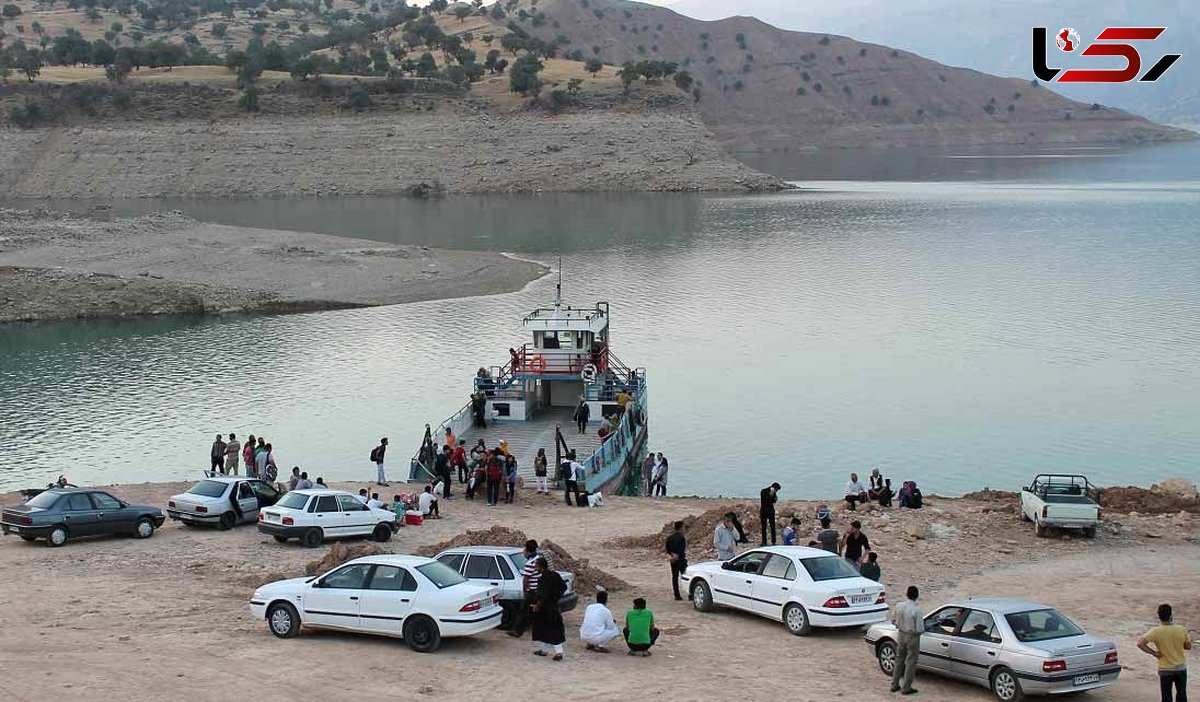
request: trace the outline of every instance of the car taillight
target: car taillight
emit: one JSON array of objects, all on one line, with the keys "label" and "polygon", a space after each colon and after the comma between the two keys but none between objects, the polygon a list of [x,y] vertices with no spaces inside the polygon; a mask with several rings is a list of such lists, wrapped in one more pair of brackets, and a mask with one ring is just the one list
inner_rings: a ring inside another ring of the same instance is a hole
[{"label": "car taillight", "polygon": [[27,525],[31,525],[33,521],[31,517],[26,516],[22,516],[18,518],[19,523]]},{"label": "car taillight", "polygon": [[491,599],[493,605],[498,604],[500,600],[499,595],[493,595]]},{"label": "car taillight", "polygon": [[282,524],[285,525],[294,525],[294,519],[291,517],[286,517],[286,516],[282,518]]},{"label": "car taillight", "polygon": [[168,503],[168,506],[171,507],[176,507],[176,503],[172,500],[171,499]]},{"label": "car taillight", "polygon": [[1041,513],[1041,516],[1043,519],[1047,518],[1048,514],[1048,506],[1044,506]]},{"label": "car taillight", "polygon": [[257,516],[258,521],[260,521],[264,520],[264,514],[260,511]]},{"label": "car taillight", "polygon": [[885,593],[882,590],[879,594],[875,603],[877,605],[886,603]]},{"label": "car taillight", "polygon": [[847,600],[842,596],[836,596],[825,601],[823,606],[826,608],[844,608],[849,607]]},{"label": "car taillight", "polygon": [[1118,664],[1118,651],[1111,651],[1106,654],[1105,660],[1105,664]]},{"label": "car taillight", "polygon": [[208,511],[207,507],[203,506],[198,506],[195,508],[198,513],[207,513]]},{"label": "car taillight", "polygon": [[1049,673],[1065,671],[1067,667],[1065,660],[1052,660],[1048,661],[1044,661],[1042,665],[1043,672]]},{"label": "car taillight", "polygon": [[1097,508],[1097,514],[1096,516],[1097,520],[1103,519],[1102,518],[1103,512],[1101,508]]},{"label": "car taillight", "polygon": [[475,612],[481,610],[482,606],[479,601],[475,601],[467,604],[463,606],[460,610],[461,613]]}]

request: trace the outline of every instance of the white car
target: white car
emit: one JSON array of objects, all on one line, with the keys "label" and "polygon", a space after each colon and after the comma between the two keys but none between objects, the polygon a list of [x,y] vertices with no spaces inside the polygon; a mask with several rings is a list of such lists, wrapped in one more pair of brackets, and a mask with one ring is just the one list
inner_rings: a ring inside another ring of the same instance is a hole
[{"label": "white car", "polygon": [[262,586],[254,592],[250,602],[251,613],[257,618],[265,620],[274,636],[286,638],[298,635],[302,625],[403,638],[410,648],[418,652],[432,652],[438,648],[442,638],[467,636],[485,632],[500,625],[502,610],[499,603],[499,589],[475,585],[447,566],[431,558],[403,555],[379,555],[352,560],[320,576],[279,581]]},{"label": "white car", "polygon": [[[519,547],[468,546],[449,550],[436,554],[435,559],[462,574],[469,580],[476,583],[500,588],[500,603],[506,612],[500,628],[506,629],[511,625],[514,614],[523,604],[524,591],[523,572],[526,562],[523,549]],[[565,613],[575,609],[579,598],[575,591],[575,575],[567,571],[558,571],[566,586],[566,590],[559,602],[560,611]]]},{"label": "white car", "polygon": [[188,491],[171,497],[168,503],[167,515],[174,520],[178,520],[189,526],[204,524],[215,525],[222,530],[231,528],[237,524],[256,521],[261,508],[275,504],[282,494],[271,485],[258,479],[233,476],[216,476],[200,481]]},{"label": "white car", "polygon": [[376,541],[387,542],[398,527],[395,513],[389,510],[368,507],[349,492],[326,489],[302,489],[286,493],[277,503],[260,511],[258,517],[258,527],[260,532],[272,535],[279,543],[294,538],[307,547],[318,547],[325,539],[355,536],[372,536]]},{"label": "white car", "polygon": [[814,627],[856,627],[886,621],[887,609],[883,585],[862,576],[840,556],[822,549],[794,546],[757,547],[726,562],[713,561],[690,565],[680,577],[680,586],[687,589],[696,610],[706,613],[718,605],[747,611],[782,622],[794,635],[808,635]]}]

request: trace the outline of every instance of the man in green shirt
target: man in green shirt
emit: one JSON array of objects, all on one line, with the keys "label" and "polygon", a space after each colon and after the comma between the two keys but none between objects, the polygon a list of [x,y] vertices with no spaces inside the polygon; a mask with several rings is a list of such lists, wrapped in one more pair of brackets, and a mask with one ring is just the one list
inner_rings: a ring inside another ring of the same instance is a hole
[{"label": "man in green shirt", "polygon": [[[1162,702],[1185,702],[1187,673],[1185,651],[1191,649],[1191,641],[1186,629],[1172,621],[1173,613],[1171,605],[1163,604],[1158,607],[1159,625],[1153,628],[1137,640],[1139,650],[1156,657]],[[1171,695],[1174,687],[1174,699]]]},{"label": "man in green shirt", "polygon": [[636,598],[633,603],[633,609],[626,613],[624,637],[629,648],[629,655],[649,656],[651,647],[655,644],[660,632],[654,625],[654,613],[646,608],[646,602],[644,598]]}]

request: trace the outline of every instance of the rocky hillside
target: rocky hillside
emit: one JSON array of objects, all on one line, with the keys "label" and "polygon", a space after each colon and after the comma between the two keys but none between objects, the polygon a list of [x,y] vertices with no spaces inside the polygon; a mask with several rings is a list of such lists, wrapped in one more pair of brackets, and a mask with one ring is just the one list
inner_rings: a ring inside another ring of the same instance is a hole
[{"label": "rocky hillside", "polygon": [[1159,125],[1118,110],[1071,101],[1025,80],[1000,78],[970,70],[949,67],[907,52],[837,36],[780,30],[753,18],[737,17],[711,22],[693,20],[665,8],[621,0],[541,0],[535,10],[545,16],[537,28],[527,22],[528,32],[549,41],[558,36],[569,38],[572,46],[612,64],[652,59],[678,62],[697,79],[700,90],[699,106],[707,124],[725,144],[739,150],[792,148],[948,144],[1091,142],[1138,142],[1192,138],[1191,133]]}]

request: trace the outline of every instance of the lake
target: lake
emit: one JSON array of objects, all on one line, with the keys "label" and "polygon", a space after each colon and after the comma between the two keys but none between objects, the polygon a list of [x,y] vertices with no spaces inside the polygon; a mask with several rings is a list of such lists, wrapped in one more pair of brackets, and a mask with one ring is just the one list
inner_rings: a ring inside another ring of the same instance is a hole
[{"label": "lake", "polygon": [[[955,494],[986,487],[1014,489],[1043,471],[1084,473],[1100,484],[1145,484],[1174,476],[1197,477],[1200,449],[1200,147],[1190,144],[1125,151],[1072,149],[1031,154],[969,152],[793,154],[758,164],[799,182],[804,191],[748,196],[564,194],[456,197],[427,201],[397,198],[118,202],[113,215],[170,208],[222,223],[319,231],[401,243],[506,251],[553,264],[562,257],[565,303],[611,302],[614,352],[625,362],[649,370],[651,447],[671,458],[671,493],[750,496],[777,479],[786,499],[837,497],[850,471],[878,466],[896,482],[915,478],[927,493]],[[507,348],[521,342],[520,317],[554,298],[554,281],[548,277],[512,294],[376,308],[292,315],[92,321],[0,326],[0,489],[43,485],[62,471],[77,483],[135,482],[199,476],[214,433],[263,434],[273,441],[282,471],[295,465],[327,479],[365,480],[374,474],[367,454],[381,435],[391,438],[391,473],[399,478],[426,422],[436,423],[465,403],[475,368],[505,362]],[[54,206],[85,210],[97,203],[66,202]]]}]

